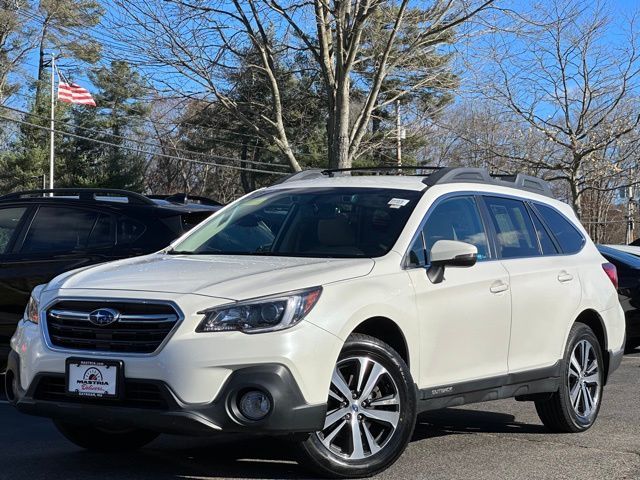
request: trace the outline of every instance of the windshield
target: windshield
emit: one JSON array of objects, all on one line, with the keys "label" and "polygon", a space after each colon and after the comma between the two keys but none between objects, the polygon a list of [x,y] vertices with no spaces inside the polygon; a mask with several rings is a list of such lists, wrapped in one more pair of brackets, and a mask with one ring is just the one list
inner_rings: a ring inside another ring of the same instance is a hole
[{"label": "windshield", "polygon": [[175,246],[171,253],[198,254],[231,254],[318,257],[377,257],[386,254],[393,246],[420,197],[420,191],[372,188],[340,188],[289,189],[264,190],[249,196],[214,217],[201,228]]}]

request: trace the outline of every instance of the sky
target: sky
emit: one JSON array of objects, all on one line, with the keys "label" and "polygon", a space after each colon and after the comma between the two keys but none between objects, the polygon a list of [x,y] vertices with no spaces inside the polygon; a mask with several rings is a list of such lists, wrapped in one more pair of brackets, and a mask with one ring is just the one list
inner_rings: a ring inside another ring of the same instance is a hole
[{"label": "sky", "polygon": [[[95,36],[104,42],[105,56],[99,64],[108,64],[110,59],[117,58],[127,59],[126,48],[118,48],[119,44],[116,34],[110,27],[108,19],[114,14],[116,7],[108,0],[104,0],[103,4],[107,12],[103,24],[94,30]],[[67,59],[61,59],[59,63],[60,68],[64,74],[91,91],[95,89],[87,76],[88,66],[75,63]],[[615,19],[629,17],[635,9],[640,9],[640,0],[605,0],[604,4],[610,8]],[[26,60],[25,73],[29,76],[34,77],[37,71],[37,52],[33,51]],[[33,93],[32,91],[23,91],[19,97],[14,100],[14,106],[25,107]],[[528,0],[503,1],[501,5],[510,5],[517,9],[528,4]],[[620,34],[613,29],[609,33],[611,44],[620,42]]]}]

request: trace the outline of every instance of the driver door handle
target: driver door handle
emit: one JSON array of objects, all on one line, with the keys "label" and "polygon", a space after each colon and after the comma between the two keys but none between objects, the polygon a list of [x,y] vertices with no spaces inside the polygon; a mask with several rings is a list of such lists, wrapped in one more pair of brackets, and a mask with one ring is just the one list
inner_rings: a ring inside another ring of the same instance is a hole
[{"label": "driver door handle", "polygon": [[559,273],[557,278],[559,282],[563,283],[568,282],[573,280],[573,275],[572,275],[565,271],[562,271]]},{"label": "driver door handle", "polygon": [[495,294],[498,293],[504,292],[504,291],[508,290],[509,286],[508,284],[500,280],[499,280],[495,282],[490,286],[490,292]]}]

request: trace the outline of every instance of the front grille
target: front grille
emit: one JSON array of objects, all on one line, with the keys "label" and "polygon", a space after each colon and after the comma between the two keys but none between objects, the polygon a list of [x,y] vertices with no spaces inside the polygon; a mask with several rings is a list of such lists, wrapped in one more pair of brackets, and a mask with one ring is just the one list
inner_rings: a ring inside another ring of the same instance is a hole
[{"label": "front grille", "polygon": [[124,385],[124,393],[121,399],[103,399],[91,397],[78,397],[68,395],[66,391],[65,380],[64,376],[52,376],[41,377],[35,390],[34,399],[39,400],[66,403],[77,403],[97,405],[120,406],[134,408],[138,408],[161,409],[166,410],[170,408],[162,389],[157,384],[141,381],[126,379]]},{"label": "front grille", "polygon": [[[56,303],[46,311],[46,325],[48,335],[52,346],[73,350],[120,353],[150,354],[157,350],[175,326],[179,319],[177,311],[170,304],[99,301],[84,301],[67,300]],[[106,308],[120,312],[119,320],[109,325],[99,326],[90,321],[89,316],[92,311]]]}]

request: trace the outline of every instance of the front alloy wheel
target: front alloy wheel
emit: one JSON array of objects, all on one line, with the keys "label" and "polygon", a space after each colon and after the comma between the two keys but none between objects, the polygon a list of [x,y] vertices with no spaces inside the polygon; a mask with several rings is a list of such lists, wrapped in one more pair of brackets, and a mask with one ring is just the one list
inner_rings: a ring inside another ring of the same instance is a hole
[{"label": "front alloy wheel", "polygon": [[357,477],[370,476],[390,466],[400,455],[408,443],[414,428],[416,415],[416,398],[415,389],[408,367],[400,356],[388,345],[375,338],[359,334],[353,334],[348,339],[334,369],[328,395],[327,412],[323,428],[302,443],[302,449],[312,466],[322,474],[334,477]]},{"label": "front alloy wheel", "polygon": [[324,429],[316,434],[328,450],[349,460],[360,460],[377,453],[385,446],[396,430],[400,416],[400,402],[397,385],[385,367],[369,356],[359,356],[344,359],[338,362],[334,371],[329,394],[328,409]]}]

